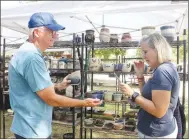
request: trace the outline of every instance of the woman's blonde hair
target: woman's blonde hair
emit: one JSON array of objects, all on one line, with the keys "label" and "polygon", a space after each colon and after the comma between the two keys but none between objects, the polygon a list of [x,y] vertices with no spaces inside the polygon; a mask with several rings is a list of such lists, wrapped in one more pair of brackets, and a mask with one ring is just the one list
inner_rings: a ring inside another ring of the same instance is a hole
[{"label": "woman's blonde hair", "polygon": [[158,33],[154,33],[152,34],[151,34],[147,36],[142,36],[144,37],[140,40],[140,44],[144,42],[146,42],[150,48],[155,49],[157,52],[158,57],[158,61],[160,64],[166,62],[171,61],[172,54],[172,50],[171,47],[164,37],[160,34]]}]

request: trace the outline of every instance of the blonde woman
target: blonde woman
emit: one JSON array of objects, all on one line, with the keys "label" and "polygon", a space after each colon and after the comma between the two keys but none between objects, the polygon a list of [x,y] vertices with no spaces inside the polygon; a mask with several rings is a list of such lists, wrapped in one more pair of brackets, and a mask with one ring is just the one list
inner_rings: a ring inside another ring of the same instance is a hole
[{"label": "blonde woman", "polygon": [[131,97],[132,101],[139,105],[140,109],[138,113],[138,122],[137,126],[139,138],[177,138],[178,128],[177,123],[175,118],[173,115],[177,104],[179,92],[180,83],[179,78],[176,67],[171,62],[171,48],[164,37],[158,33],[154,33],[141,39],[140,44],[143,54],[145,60],[148,64],[153,70],[153,74],[151,78],[145,83],[143,74],[144,72],[144,63],[142,62],[135,63],[135,70],[137,78],[139,83],[140,93],[135,92],[129,85],[121,83],[119,85],[122,92]]}]

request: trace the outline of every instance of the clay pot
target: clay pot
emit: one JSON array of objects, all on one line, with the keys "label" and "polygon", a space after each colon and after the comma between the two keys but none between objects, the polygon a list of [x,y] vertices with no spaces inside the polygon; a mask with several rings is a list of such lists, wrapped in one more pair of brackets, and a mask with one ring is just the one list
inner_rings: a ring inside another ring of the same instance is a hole
[{"label": "clay pot", "polygon": [[99,38],[100,40],[100,42],[110,42],[110,32],[108,28],[103,27],[100,32]]},{"label": "clay pot", "polygon": [[[72,122],[73,120],[73,113],[71,112],[66,112],[65,120],[69,122]],[[77,119],[77,113],[75,113],[75,122]]]},{"label": "clay pot", "polygon": [[101,65],[101,59],[97,58],[93,57],[95,58],[89,58],[89,66],[97,66]]},{"label": "clay pot", "polygon": [[58,68],[61,69],[65,69],[65,63],[64,58],[63,60],[62,58],[58,60]]},{"label": "clay pot", "polygon": [[131,72],[132,64],[128,62],[127,62],[123,64],[122,68],[122,72]]},{"label": "clay pot", "polygon": [[69,84],[74,85],[79,85],[80,83],[80,77],[76,76],[73,76],[71,75],[67,77],[67,80],[70,80],[72,82]]},{"label": "clay pot", "polygon": [[106,123],[103,128],[109,130],[113,129],[114,125],[113,123]]},{"label": "clay pot", "polygon": [[96,119],[95,122],[95,126],[102,127],[104,124],[105,120],[100,119]]},{"label": "clay pot", "polygon": [[130,33],[123,33],[122,37],[121,42],[125,42],[132,41],[132,39],[130,35]]},{"label": "clay pot", "polygon": [[155,27],[153,26],[144,26],[146,27],[142,27],[141,32],[142,30],[142,36],[147,35],[149,35],[155,32]]},{"label": "clay pot", "polygon": [[86,126],[92,126],[93,124],[93,118],[88,118],[90,119],[85,119],[84,122]]},{"label": "clay pot", "polygon": [[176,34],[175,31],[175,27],[173,26],[162,26],[161,28],[160,26],[162,36],[164,36],[168,42],[169,42],[173,41]]},{"label": "clay pot", "polygon": [[125,125],[125,130],[128,131],[135,131],[136,127],[137,126],[131,125]]},{"label": "clay pot", "polygon": [[118,34],[110,34],[110,43],[118,43]]},{"label": "clay pot", "polygon": [[[71,60],[66,63],[68,64],[65,64],[65,69],[73,69],[73,60]],[[80,69],[80,64],[78,60],[76,60],[75,63],[75,69]]]},{"label": "clay pot", "polygon": [[112,98],[113,92],[105,92],[104,95],[104,100],[107,101],[112,101]]},{"label": "clay pot", "polygon": [[119,130],[123,129],[124,126],[123,123],[114,123],[114,128],[115,130]]},{"label": "clay pot", "polygon": [[61,110],[56,110],[53,112],[55,120],[59,120],[59,121],[64,119],[65,115],[65,112]]},{"label": "clay pot", "polygon": [[114,67],[115,71],[122,71],[123,64],[119,63],[121,64],[115,64]]},{"label": "clay pot", "polygon": [[104,93],[102,92],[97,92],[99,91],[96,92],[92,94],[92,98],[94,99],[99,98],[97,99],[103,100],[104,96]]},{"label": "clay pot", "polygon": [[89,66],[89,70],[94,72],[98,72],[101,71],[101,65],[97,66]]},{"label": "clay pot", "polygon": [[64,134],[63,135],[63,139],[73,139],[73,133],[66,133]]},{"label": "clay pot", "polygon": [[106,63],[102,64],[103,66],[103,71],[108,72],[113,72],[114,70],[114,64],[112,63]]},{"label": "clay pot", "polygon": [[120,93],[114,93],[113,96],[113,100],[117,102],[120,102],[122,98],[122,94]]},{"label": "clay pot", "polygon": [[58,59],[54,58],[55,59],[51,59],[51,69],[57,69],[58,67]]},{"label": "clay pot", "polygon": [[130,111],[127,113],[125,113],[125,117],[133,118],[137,117],[137,112],[135,111]]},{"label": "clay pot", "polygon": [[95,41],[94,30],[86,30],[85,41],[87,43],[91,43]]}]

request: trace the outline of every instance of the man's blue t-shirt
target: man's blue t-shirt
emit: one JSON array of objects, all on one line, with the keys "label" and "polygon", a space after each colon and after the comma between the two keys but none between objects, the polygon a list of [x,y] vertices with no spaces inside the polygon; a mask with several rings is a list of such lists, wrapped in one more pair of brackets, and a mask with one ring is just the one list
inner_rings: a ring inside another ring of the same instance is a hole
[{"label": "man's blue t-shirt", "polygon": [[147,99],[152,100],[152,90],[164,90],[171,91],[171,97],[170,104],[166,113],[162,118],[158,118],[150,114],[143,109],[141,108],[138,113],[138,125],[137,127],[139,131],[148,136],[156,137],[160,137],[168,135],[172,133],[175,129],[176,124],[173,117],[174,111],[176,107],[178,99],[180,83],[179,76],[177,72],[176,68],[172,63],[168,62],[162,64],[154,71],[153,76],[144,86],[142,92],[143,97]]},{"label": "man's blue t-shirt", "polygon": [[33,43],[26,42],[20,47],[11,60],[9,65],[8,72],[9,89],[10,95],[10,105],[14,112],[14,116],[11,128],[11,131],[16,134],[26,138],[48,138],[51,134],[52,130],[51,126],[52,120],[52,107],[47,104],[38,96],[36,92],[44,89],[48,87],[53,85],[49,73],[47,69],[41,53],[39,49],[35,47]]}]

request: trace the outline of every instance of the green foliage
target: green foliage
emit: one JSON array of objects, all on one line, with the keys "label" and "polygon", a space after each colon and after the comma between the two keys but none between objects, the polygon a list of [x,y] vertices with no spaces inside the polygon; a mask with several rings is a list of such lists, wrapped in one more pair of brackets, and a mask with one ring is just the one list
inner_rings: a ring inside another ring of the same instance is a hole
[{"label": "green foliage", "polygon": [[[182,63],[183,61],[184,50],[184,46],[182,46],[184,45],[180,46],[179,51],[179,62]],[[186,60],[188,63],[188,57],[187,59],[188,53],[188,29],[186,32]],[[176,62],[177,60],[177,49],[175,48],[172,49],[173,53],[173,61]],[[184,35],[180,36],[180,39],[179,37],[180,41],[183,41],[183,36]]]},{"label": "green foliage", "polygon": [[141,48],[137,48],[136,51],[136,57],[142,58],[143,57],[142,53]]},{"label": "green foliage", "polygon": [[116,49],[112,49],[113,54],[117,57],[117,56],[121,55],[122,56],[126,55],[126,50],[124,49],[118,48],[114,48]]},{"label": "green foliage", "polygon": [[122,55],[122,56],[126,55],[126,50],[125,49],[121,49],[115,48],[116,49],[112,48],[114,49],[110,48],[112,49],[103,49],[95,50],[94,53],[95,57],[106,59],[109,59],[111,55],[116,55],[114,56]]}]

